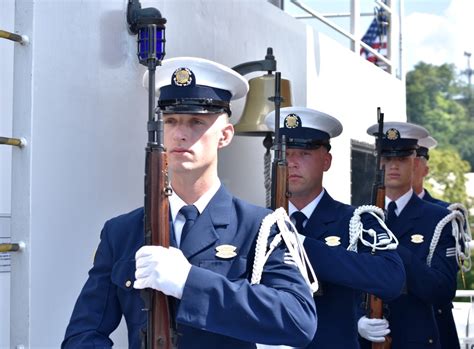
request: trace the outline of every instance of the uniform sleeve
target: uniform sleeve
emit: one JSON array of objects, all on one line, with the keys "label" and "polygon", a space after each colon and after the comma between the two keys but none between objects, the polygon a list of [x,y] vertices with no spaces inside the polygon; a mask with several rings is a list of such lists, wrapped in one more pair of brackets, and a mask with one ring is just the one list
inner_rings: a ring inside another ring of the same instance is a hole
[{"label": "uniform sleeve", "polygon": [[[330,247],[321,241],[315,239],[305,238],[304,246],[317,276],[321,281],[343,286],[376,295],[384,300],[390,300],[399,296],[405,283],[405,272],[402,260],[396,251],[390,250],[378,251],[374,254],[366,247],[359,244],[358,253],[352,251],[348,251],[345,247],[339,246]],[[372,217],[363,214],[364,229],[373,228],[377,233],[385,232],[376,220]]]},{"label": "uniform sleeve", "polygon": [[305,346],[313,339],[316,329],[317,320],[314,302],[308,287],[296,267],[283,263],[283,255],[286,249],[281,245],[274,251],[265,265],[260,284],[251,285],[247,279],[252,267],[247,265],[242,278],[230,281],[227,277],[213,271],[195,266],[192,267],[184,288],[183,296],[180,303],[177,316],[177,322],[185,325],[236,338],[246,341],[267,344],[282,344],[300,347]]},{"label": "uniform sleeve", "polygon": [[447,257],[447,251],[454,248],[455,242],[451,232],[451,224],[447,224],[443,230],[432,260],[431,267],[426,264],[426,260],[422,260],[407,248],[403,246],[398,247],[400,255],[404,263],[407,276],[407,290],[425,302],[432,304],[442,304],[451,302],[455,295],[456,289],[456,284],[457,264],[454,256]]},{"label": "uniform sleeve", "polygon": [[89,276],[76,302],[61,348],[111,348],[113,344],[109,337],[110,333],[114,331],[120,323],[121,317],[120,306],[116,294],[115,287],[111,281],[112,259],[110,247],[107,238],[107,223],[101,234],[101,240],[96,253],[93,267],[89,272]]}]

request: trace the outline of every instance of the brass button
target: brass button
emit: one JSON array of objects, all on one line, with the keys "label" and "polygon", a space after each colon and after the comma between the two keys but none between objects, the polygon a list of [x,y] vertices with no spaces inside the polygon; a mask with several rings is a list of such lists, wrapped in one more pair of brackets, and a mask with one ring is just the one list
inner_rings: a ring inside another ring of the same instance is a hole
[{"label": "brass button", "polygon": [[431,338],[427,341],[431,344],[433,344],[434,340],[433,342],[433,338],[432,340]]},{"label": "brass button", "polygon": [[132,283],[130,280],[128,280],[125,282],[125,286],[128,288],[131,287]]},{"label": "brass button", "polygon": [[442,314],[442,309],[438,309],[438,314]]}]

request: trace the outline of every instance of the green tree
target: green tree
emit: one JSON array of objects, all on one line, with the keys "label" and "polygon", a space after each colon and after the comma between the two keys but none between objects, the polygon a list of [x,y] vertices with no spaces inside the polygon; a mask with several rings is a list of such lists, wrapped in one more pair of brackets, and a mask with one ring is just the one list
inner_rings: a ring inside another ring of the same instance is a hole
[{"label": "green tree", "polygon": [[[425,184],[428,190],[440,199],[451,203],[458,202],[463,204],[468,209],[472,207],[473,201],[467,194],[465,189],[466,179],[464,175],[474,167],[474,104],[473,98],[469,98],[469,92],[464,81],[457,75],[454,65],[445,64],[437,66],[420,62],[407,75],[406,81],[407,105],[407,115],[408,121],[424,126],[438,142],[438,147],[430,151],[430,173]],[[466,273],[464,277],[467,289],[474,289],[474,267],[470,272]],[[465,287],[459,272],[458,283],[458,288],[461,289]]]},{"label": "green tree", "polygon": [[452,148],[438,148],[430,150],[430,159],[429,161],[430,171],[425,182],[426,187],[430,192],[437,193],[442,193],[435,196],[444,201],[452,203],[461,203],[466,207],[470,207],[472,203],[465,190],[466,180],[465,173],[470,172],[470,166],[468,162],[462,159],[457,151]]},{"label": "green tree", "polygon": [[473,169],[474,166],[474,143],[472,139],[474,135],[474,116],[469,114],[471,102],[462,95],[466,93],[466,84],[458,75],[453,64],[445,64],[438,66],[421,62],[415,66],[414,70],[408,72],[406,79],[407,109],[407,121],[422,125],[437,139],[440,148],[445,148],[453,146],[459,153],[463,159],[468,161]]}]

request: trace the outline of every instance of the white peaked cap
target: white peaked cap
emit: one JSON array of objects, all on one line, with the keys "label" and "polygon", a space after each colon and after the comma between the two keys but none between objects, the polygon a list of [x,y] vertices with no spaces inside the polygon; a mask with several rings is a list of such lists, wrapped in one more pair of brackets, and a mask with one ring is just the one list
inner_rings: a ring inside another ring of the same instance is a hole
[{"label": "white peaked cap", "polygon": [[[159,93],[161,88],[165,86],[170,86],[172,83],[173,76],[178,69],[183,68],[189,69],[193,73],[196,80],[194,84],[227,91],[231,94],[231,100],[239,99],[245,96],[249,89],[248,81],[241,75],[225,65],[206,59],[194,57],[177,57],[163,60],[161,66],[156,67],[155,83],[157,93]],[[143,82],[144,87],[148,88],[148,71],[144,73]]]},{"label": "white peaked cap", "polygon": [[[293,137],[298,138],[311,138],[318,137],[317,135],[312,136],[311,130],[306,129],[311,129],[315,131],[321,131],[333,138],[338,136],[342,133],[343,127],[341,123],[335,118],[325,113],[312,109],[304,107],[287,107],[285,108],[281,108],[280,113],[280,129],[286,129],[291,128],[295,131]],[[266,116],[265,121],[266,125],[273,131],[275,128],[275,111],[272,111]],[[288,117],[292,117],[294,116],[298,117],[297,125],[293,126],[288,124]]]},{"label": "white peaked cap", "polygon": [[436,147],[438,143],[432,136],[429,136],[418,140],[418,145],[421,147],[428,148],[426,149],[431,149]]}]

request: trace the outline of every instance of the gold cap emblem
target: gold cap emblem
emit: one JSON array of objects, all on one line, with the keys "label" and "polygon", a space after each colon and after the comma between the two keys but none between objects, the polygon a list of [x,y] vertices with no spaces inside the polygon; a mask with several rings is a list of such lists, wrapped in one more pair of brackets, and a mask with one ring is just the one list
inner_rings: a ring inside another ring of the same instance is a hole
[{"label": "gold cap emblem", "polygon": [[340,239],[340,237],[336,236],[329,236],[325,238],[326,244],[329,246],[337,246],[341,244]]},{"label": "gold cap emblem", "polygon": [[386,138],[389,140],[396,140],[400,138],[400,134],[398,130],[394,128],[391,128],[386,131]]},{"label": "gold cap emblem", "polygon": [[418,244],[423,242],[424,240],[424,236],[420,234],[415,234],[411,235],[411,242]]},{"label": "gold cap emblem", "polygon": [[191,84],[192,80],[192,72],[187,68],[178,68],[174,73],[173,75],[173,79],[174,83],[178,86],[187,86]]},{"label": "gold cap emblem", "polygon": [[235,252],[237,248],[234,246],[226,244],[215,247],[216,249],[216,256],[223,259],[229,259],[234,257],[238,254]]},{"label": "gold cap emblem", "polygon": [[296,128],[300,126],[299,118],[298,115],[294,114],[290,114],[286,116],[285,121],[285,127],[288,128]]}]

